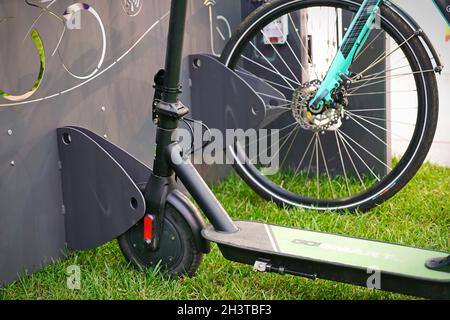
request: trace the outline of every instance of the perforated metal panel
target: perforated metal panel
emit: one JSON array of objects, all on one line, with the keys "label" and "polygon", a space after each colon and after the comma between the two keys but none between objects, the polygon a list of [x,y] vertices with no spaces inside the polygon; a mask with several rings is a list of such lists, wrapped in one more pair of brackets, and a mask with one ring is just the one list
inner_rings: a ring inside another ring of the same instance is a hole
[{"label": "perforated metal panel", "polygon": [[[25,100],[14,102],[0,96],[0,285],[7,284],[26,272],[31,273],[47,263],[64,255],[65,246],[64,214],[56,132],[57,128],[71,125],[87,128],[123,148],[148,165],[152,164],[152,148],[155,130],[152,120],[151,108],[153,76],[163,65],[167,27],[170,0],[140,1],[142,8],[131,8],[123,5],[130,1],[114,0],[87,0],[91,11],[81,10],[79,16],[74,15],[71,24],[75,29],[66,31],[56,54],[52,55],[63,29],[61,21],[46,13],[39,18],[34,26],[40,35],[45,49],[46,67],[43,79],[35,93]],[[13,95],[19,95],[29,91],[38,77],[40,61],[33,41],[26,34],[41,11],[21,1],[0,0],[0,56],[1,62],[0,89]],[[206,6],[203,0],[190,0],[185,52],[219,53],[225,43],[216,28],[225,36],[240,22],[240,1],[219,0]],[[31,0],[35,4],[50,6],[49,10],[62,16],[73,1],[60,0],[44,2]],[[188,79],[186,73],[189,69],[186,64],[185,69],[183,102],[190,104]],[[102,25],[105,33],[105,58],[98,71],[93,74],[102,57]],[[87,75],[92,75],[86,79],[79,79]],[[72,74],[65,70],[63,63]],[[92,9],[98,14],[98,20]]]}]

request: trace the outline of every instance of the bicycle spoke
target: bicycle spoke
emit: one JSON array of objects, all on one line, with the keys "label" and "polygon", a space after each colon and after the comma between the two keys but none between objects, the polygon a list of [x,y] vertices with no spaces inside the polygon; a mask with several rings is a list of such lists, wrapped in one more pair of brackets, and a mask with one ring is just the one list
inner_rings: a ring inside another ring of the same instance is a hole
[{"label": "bicycle spoke", "polygon": [[[376,77],[373,77],[364,82],[363,84],[358,86],[359,87],[351,88],[352,89],[348,92],[351,93],[353,93],[357,91],[362,88],[385,82],[389,77],[385,77],[383,80],[375,81],[377,82],[372,82],[370,81],[377,80]],[[352,85],[359,83],[357,82],[353,82]],[[393,77],[396,75],[392,76]],[[400,68],[402,68],[401,66]],[[394,70],[393,68],[392,70]],[[389,72],[388,70],[387,72]]]},{"label": "bicycle spoke", "polygon": [[312,59],[311,54],[310,56],[309,51],[301,37],[299,30],[295,25],[295,24],[291,15],[291,13],[289,13],[288,16],[291,23],[294,28],[296,34],[303,48],[304,52],[306,52],[308,56],[309,63],[311,64],[313,71],[316,77],[316,79],[319,79],[316,68],[312,66],[314,65]]},{"label": "bicycle spoke", "polygon": [[348,149],[343,139],[338,131],[335,131],[336,134],[338,134],[339,138],[340,139],[345,150],[352,164],[354,170],[357,175],[360,182],[364,189],[367,190],[367,189],[364,182],[354,161],[353,158],[348,150]]},{"label": "bicycle spoke", "polygon": [[[292,54],[301,68],[305,73],[309,73],[308,72],[304,67],[302,63],[300,61],[298,57],[295,53],[289,41],[289,39],[287,39],[286,43]],[[278,31],[282,34],[282,32],[278,24],[277,27]]]},{"label": "bicycle spoke", "polygon": [[320,135],[319,134],[318,139],[319,145],[322,156],[323,162],[324,160],[324,164],[326,171],[329,183],[334,198],[336,197],[336,193],[335,193],[328,167],[324,151],[322,145],[320,137]]},{"label": "bicycle spoke", "polygon": [[271,47],[274,51],[276,54],[280,59],[291,74],[297,82],[298,83],[302,82],[300,81],[292,70],[286,62],[285,60],[278,51],[275,47],[270,40],[262,30],[261,33],[262,33],[264,38],[269,42]]},{"label": "bicycle spoke", "polygon": [[[384,70],[378,71],[374,73],[364,75],[358,74],[352,82],[355,83],[362,82],[369,79],[372,80],[378,76],[384,73],[392,73],[392,71],[394,71],[408,67],[410,67],[409,63],[408,65],[399,67],[395,67],[387,70],[388,66],[388,64]],[[391,65],[398,65],[403,62],[406,58],[404,55],[402,58],[397,60],[395,63],[391,61]]]},{"label": "bicycle spoke", "polygon": [[290,153],[295,141],[296,141],[297,138],[300,131],[300,126],[298,126],[296,130],[296,134],[294,136],[290,145],[288,149],[280,166],[280,168],[283,168],[289,154]]},{"label": "bicycle spoke", "polygon": [[399,121],[391,120],[375,117],[365,116],[361,116],[362,118],[366,119],[379,121],[392,123],[404,125],[409,126],[415,127],[415,124],[403,122]]},{"label": "bicycle spoke", "polygon": [[269,60],[253,43],[254,42],[249,42],[251,45],[257,52],[270,66],[279,76],[283,78],[283,79],[288,85],[289,86],[293,88],[291,89],[295,89],[291,86],[291,83],[286,80],[288,80],[295,84],[299,86],[302,85],[297,81],[293,80],[286,76],[281,74],[281,73]]},{"label": "bicycle spoke", "polygon": [[354,64],[370,46],[383,34],[384,34],[384,30],[380,30],[376,37],[373,39],[367,44],[366,44],[364,49],[358,53],[358,54],[353,61]]},{"label": "bicycle spoke", "polygon": [[[428,69],[430,70],[425,70],[412,72],[401,74],[396,74],[388,76],[383,76],[372,78],[371,79],[371,80],[386,79],[394,79],[405,76],[417,74],[433,73],[436,71],[433,69]],[[361,80],[356,80],[352,81],[352,83],[356,83],[363,82],[368,79],[363,77]]]},{"label": "bicycle spoke", "polygon": [[384,141],[379,137],[358,121],[354,118],[348,114],[349,118],[353,121],[370,134],[374,137],[379,141],[385,145],[388,149],[391,149],[391,146],[390,146]]},{"label": "bicycle spoke", "polygon": [[[294,122],[286,126],[281,129],[279,129],[275,131],[273,131],[268,135],[262,137],[253,142],[249,143],[248,146],[251,146],[255,144],[255,143],[259,143],[262,139],[270,137],[277,132],[279,133],[292,127],[298,124],[297,122]],[[274,144],[275,145],[276,142],[272,144],[271,146],[272,148]],[[268,150],[267,148],[266,151]]]},{"label": "bicycle spoke", "polygon": [[348,178],[344,161],[340,145],[338,138],[338,136],[336,131],[334,131],[335,139],[336,137],[336,142],[338,149],[339,155],[344,176],[348,193],[349,196],[351,196],[351,193]]},{"label": "bicycle spoke", "polygon": [[397,134],[392,131],[393,132],[390,132],[385,128],[374,123],[358,115],[352,113],[348,111],[346,111],[346,114],[350,116],[351,115],[369,124],[370,124],[375,127],[382,130],[388,134],[394,135],[403,140],[408,140],[409,142],[409,139],[407,139]]},{"label": "bicycle spoke", "polygon": [[285,110],[285,112],[291,111],[293,109],[281,106],[273,106],[269,105],[268,107],[267,105],[267,110],[279,110],[277,109]]},{"label": "bicycle spoke", "polygon": [[[360,89],[372,86],[377,84],[384,83],[387,81],[385,80],[380,80],[378,81],[369,83],[369,81],[365,82],[364,84],[357,87],[351,88],[348,91],[349,94],[352,94],[358,92]],[[353,86],[353,83],[352,84]]]},{"label": "bicycle spoke", "polygon": [[381,180],[374,172],[370,167],[362,158],[359,154],[343,136],[342,133],[344,133],[340,130],[337,130],[340,135],[342,139],[347,145],[355,154],[365,166],[375,178],[379,183]]},{"label": "bicycle spoke", "polygon": [[349,97],[356,96],[373,95],[382,95],[394,93],[406,93],[417,92],[417,90],[395,90],[391,91],[386,91],[374,92],[360,93],[348,94],[345,96]]},{"label": "bicycle spoke", "polygon": [[289,104],[278,105],[276,106],[268,105],[268,108],[271,109],[277,108],[284,109],[291,111],[292,111],[292,108],[290,107],[291,105],[291,103],[287,103]]},{"label": "bicycle spoke", "polygon": [[314,142],[314,146],[312,150],[311,155],[307,172],[306,181],[306,182],[308,185],[308,198],[310,195],[310,187],[309,175],[311,171],[313,159],[314,159],[315,152],[317,143],[317,139],[316,141],[317,136],[315,133],[313,136],[314,140],[315,138]]},{"label": "bicycle spoke", "polygon": [[295,83],[295,81],[291,79],[287,78],[279,73],[278,73],[263,65],[243,55],[240,56],[245,60],[254,64],[266,70],[267,71],[272,73],[282,78],[288,85],[290,89],[294,91],[295,90],[293,86],[288,82],[291,81],[293,82],[291,83]]},{"label": "bicycle spoke", "polygon": [[413,34],[407,39],[399,45],[393,50],[390,53],[386,54],[386,51],[381,54],[377,59],[365,69],[361,72],[358,74],[361,75],[373,68],[386,59],[400,49],[413,38],[417,35],[415,34]]},{"label": "bicycle spoke", "polygon": [[[26,40],[31,33],[33,28],[35,28],[35,27],[37,23],[44,14],[46,13],[54,17],[64,24],[65,24],[65,19],[57,14],[50,10],[50,7],[57,1],[55,0],[51,0],[51,2],[45,6],[41,6],[28,2],[26,2],[28,5],[34,7],[39,8],[40,12],[38,16],[34,19],[31,25],[27,31],[23,40],[23,42],[26,41]],[[0,21],[1,22],[4,20]]]},{"label": "bicycle spoke", "polygon": [[[347,111],[356,112],[373,112],[382,111],[386,111],[389,109],[385,108],[377,108],[371,109],[367,108],[369,109],[350,109]],[[391,110],[397,111],[402,110],[406,111],[407,110],[417,110],[417,107],[406,108],[399,108],[391,107]]]},{"label": "bicycle spoke", "polygon": [[[277,153],[278,153],[285,143],[293,133],[296,129],[298,126],[298,124],[297,123],[293,123],[296,125],[292,131],[288,132],[281,137],[278,141],[273,142],[270,146],[270,147],[265,150],[260,150],[259,154],[256,155],[257,158],[262,156],[261,155],[265,152],[266,152],[266,154],[269,149],[271,150],[275,145],[276,144],[281,142],[284,140],[283,144],[278,149]],[[264,137],[257,140],[256,143],[257,142],[261,141]],[[247,145],[250,146],[254,144],[255,142],[249,144]],[[274,134],[272,133],[273,134],[269,135],[270,137]],[[256,159],[252,159],[252,161],[254,160],[258,160]],[[270,160],[272,161],[274,157]]]},{"label": "bicycle spoke", "polygon": [[312,137],[302,157],[300,162],[295,171],[294,175],[295,177],[298,173],[304,160],[305,160],[307,154],[314,140],[315,135],[312,135]]},{"label": "bicycle spoke", "polygon": [[[381,71],[373,73],[374,74],[368,74],[359,78],[360,79],[353,82],[360,82],[370,78],[370,80],[374,77],[384,73],[391,73],[394,71],[402,69],[409,67],[410,69],[410,65],[408,64],[398,67],[394,67],[390,69],[387,69],[387,68]],[[399,60],[395,63],[392,64],[397,65],[401,62],[401,61],[406,59],[404,56],[403,58]]]},{"label": "bicycle spoke", "polygon": [[[282,144],[278,149],[274,155],[271,158],[269,162],[270,163],[274,160],[277,155],[281,152],[282,148],[286,145],[289,140],[290,137],[297,132],[300,128],[300,127],[297,123],[297,125],[294,129],[294,130],[290,132]],[[262,152],[257,156],[259,157],[261,156],[263,152]],[[270,147],[272,148],[276,142]],[[282,140],[281,138],[280,141]]]},{"label": "bicycle spoke", "polygon": [[292,102],[283,98],[278,97],[271,95],[259,92],[256,92],[257,95],[258,93],[258,95],[274,99],[285,102],[290,103]]},{"label": "bicycle spoke", "polygon": [[273,85],[289,90],[293,92],[294,90],[288,87],[272,81],[257,76],[249,72],[241,67],[237,67],[243,70],[236,70],[237,73],[240,73],[254,78],[262,81],[272,86]]},{"label": "bicycle spoke", "polygon": [[[391,120],[383,118],[367,116],[358,116],[361,118],[371,120],[380,121],[385,122],[398,124],[410,126],[415,127],[415,124],[403,122],[401,121]],[[352,115],[357,116],[347,111],[346,112],[348,116]]]},{"label": "bicycle spoke", "polygon": [[339,132],[344,135],[344,136],[355,144],[360,148],[363,150],[373,158],[383,165],[384,166],[389,170],[392,171],[392,168],[385,163],[371,152],[369,151],[359,143],[352,138],[344,132],[342,131]]},{"label": "bicycle spoke", "polygon": [[318,133],[315,133],[316,137],[316,171],[317,189],[317,199],[321,198],[320,197],[320,167],[319,156],[319,152],[318,141],[319,137]]}]

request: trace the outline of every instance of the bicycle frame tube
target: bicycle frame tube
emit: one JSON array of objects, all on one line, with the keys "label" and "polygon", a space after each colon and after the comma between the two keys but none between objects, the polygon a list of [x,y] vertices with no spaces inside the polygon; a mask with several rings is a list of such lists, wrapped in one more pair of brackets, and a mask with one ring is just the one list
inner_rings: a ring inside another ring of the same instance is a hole
[{"label": "bicycle frame tube", "polygon": [[325,78],[318,90],[316,96],[310,102],[310,109],[320,111],[325,104],[331,104],[334,102],[332,96],[335,89],[339,87],[349,74],[349,69],[355,57],[368,38],[371,32],[373,24],[380,7],[384,0],[365,0],[362,4],[351,24],[343,40],[343,42],[335,57]]}]

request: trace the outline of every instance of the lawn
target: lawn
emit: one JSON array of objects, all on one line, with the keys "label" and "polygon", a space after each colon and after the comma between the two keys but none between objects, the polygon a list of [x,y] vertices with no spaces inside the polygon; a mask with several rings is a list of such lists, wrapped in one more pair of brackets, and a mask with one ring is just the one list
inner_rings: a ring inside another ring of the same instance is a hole
[{"label": "lawn", "polygon": [[[212,253],[206,256],[195,277],[178,280],[165,280],[158,272],[149,271],[145,274],[135,270],[128,265],[122,256],[116,242],[112,242],[99,248],[85,252],[72,252],[67,259],[54,263],[43,270],[31,276],[22,278],[9,286],[0,290],[0,299],[261,299],[414,299],[410,297],[382,292],[321,280],[314,281],[290,276],[280,276],[272,274],[254,274],[249,266],[245,266],[226,261],[221,255],[216,245],[212,245]],[[247,219],[255,219],[273,223],[381,240],[440,250],[449,250],[450,202],[450,169],[426,164],[411,183],[395,197],[388,202],[365,214],[345,214],[312,212],[299,209],[285,210],[262,200],[255,194],[237,177],[232,177],[214,188],[215,193],[234,218]],[[81,290],[71,291],[66,288],[66,268],[71,265],[80,265],[82,279]]]}]

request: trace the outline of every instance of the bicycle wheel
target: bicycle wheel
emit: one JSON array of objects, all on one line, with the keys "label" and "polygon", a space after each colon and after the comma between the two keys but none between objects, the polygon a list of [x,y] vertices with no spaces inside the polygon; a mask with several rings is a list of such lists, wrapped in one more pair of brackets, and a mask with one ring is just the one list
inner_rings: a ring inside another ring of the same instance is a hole
[{"label": "bicycle wheel", "polygon": [[[387,4],[383,4],[378,14],[379,29],[373,31],[351,66],[351,86],[341,92],[343,103],[317,116],[303,110],[323,79],[342,40],[348,25],[361,5],[361,1],[339,0],[282,0],[269,2],[252,13],[242,24],[223,51],[221,61],[244,78],[259,80],[272,87],[272,93],[258,92],[266,104],[266,118],[260,128],[275,129],[280,138],[277,151],[269,143],[265,153],[279,158],[278,173],[265,176],[265,169],[260,160],[251,158],[246,146],[240,148],[242,155],[235,154],[235,168],[241,177],[261,196],[278,204],[320,210],[367,210],[391,198],[409,182],[424,162],[433,140],[437,123],[439,102],[435,70],[418,32],[395,10]],[[265,150],[258,150],[259,156]]]}]

